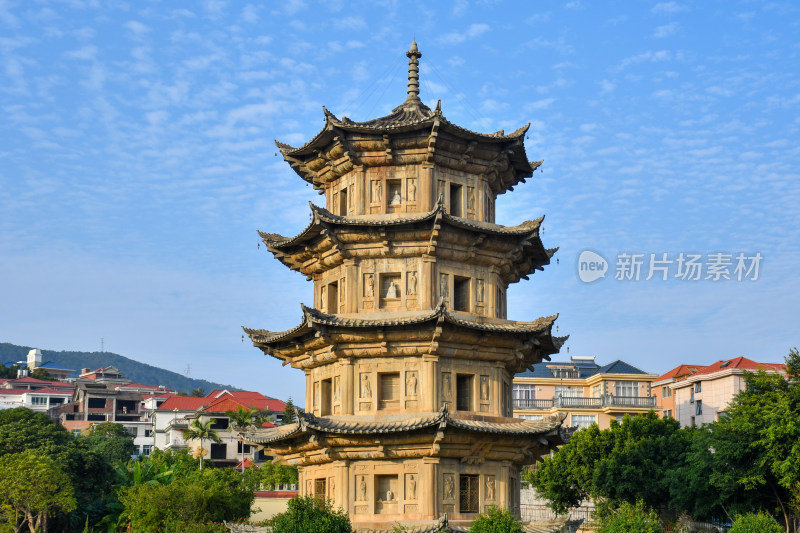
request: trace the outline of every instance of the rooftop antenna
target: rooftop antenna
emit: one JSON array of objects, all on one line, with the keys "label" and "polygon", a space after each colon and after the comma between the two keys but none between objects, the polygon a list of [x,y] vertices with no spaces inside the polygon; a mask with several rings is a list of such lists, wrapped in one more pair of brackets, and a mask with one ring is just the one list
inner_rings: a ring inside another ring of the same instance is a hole
[{"label": "rooftop antenna", "polygon": [[100,352],[103,353],[105,353],[104,348],[104,338],[101,338],[101,348]]}]

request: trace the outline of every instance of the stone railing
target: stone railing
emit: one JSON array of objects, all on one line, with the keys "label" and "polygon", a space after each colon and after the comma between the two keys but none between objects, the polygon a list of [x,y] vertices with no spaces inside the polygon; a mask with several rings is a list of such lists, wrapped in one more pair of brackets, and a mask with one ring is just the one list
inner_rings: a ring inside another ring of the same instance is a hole
[{"label": "stone railing", "polygon": [[656,408],[656,397],[634,397],[607,395],[600,397],[558,397],[551,399],[513,399],[512,404],[514,409],[548,410],[552,408],[597,409],[609,407],[649,408]]}]

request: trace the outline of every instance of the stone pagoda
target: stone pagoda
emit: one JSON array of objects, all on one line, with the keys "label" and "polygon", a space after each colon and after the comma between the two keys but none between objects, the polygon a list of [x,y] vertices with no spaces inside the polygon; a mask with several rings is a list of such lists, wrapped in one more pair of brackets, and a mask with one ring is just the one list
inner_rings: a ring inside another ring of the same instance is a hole
[{"label": "stone pagoda", "polygon": [[519,512],[520,470],[565,441],[562,416],[532,421],[512,418],[512,377],[557,352],[565,339],[551,336],[556,315],[525,322],[506,319],[506,288],[547,265],[556,249],[545,249],[538,234],[543,217],[508,228],[494,223],[496,197],[532,175],[541,162],[528,162],[523,141],[528,125],[513,132],[477,133],[451,123],[443,116],[440,101],[433,111],[419,99],[419,50],[414,42],[409,51],[407,99],[387,116],[363,122],[337,117],[324,108],[326,127],[301,148],[275,143],[290,166],[325,197],[325,208],[311,205],[311,223],[295,237],[259,233],[274,257],[314,282],[314,307],[303,306],[300,325],[283,332],[244,328],[255,346],[306,374],[305,412],[298,413],[298,422],[271,429],[252,430],[245,438],[300,470],[300,494],[325,497],[348,513],[355,527],[390,530],[398,522],[417,528],[435,530],[441,519],[466,524],[492,504]]}]

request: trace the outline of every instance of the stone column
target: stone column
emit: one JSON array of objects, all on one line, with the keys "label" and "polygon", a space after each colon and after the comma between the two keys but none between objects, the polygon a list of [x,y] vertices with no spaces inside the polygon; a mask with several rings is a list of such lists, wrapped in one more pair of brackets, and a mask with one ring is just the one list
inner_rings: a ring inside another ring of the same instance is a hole
[{"label": "stone column", "polygon": [[507,461],[503,461],[500,465],[497,483],[498,500],[499,506],[506,508],[510,510],[513,503],[512,499],[510,483],[510,470],[511,464]]},{"label": "stone column", "polygon": [[421,310],[432,309],[438,302],[436,295],[435,264],[435,258],[427,255],[422,255],[422,271],[418,283],[418,305]]},{"label": "stone column", "polygon": [[439,381],[438,356],[429,354],[422,357],[422,372],[420,383],[418,388],[421,395],[420,407],[426,412],[433,412],[439,410]]},{"label": "stone column", "polygon": [[441,514],[441,510],[438,506],[440,499],[438,483],[439,473],[439,458],[426,457],[422,459],[421,474],[418,485],[418,500],[420,503],[420,511],[424,518],[430,520],[435,520],[439,518]]},{"label": "stone column", "polygon": [[338,505],[348,514],[352,513],[352,508],[350,496],[350,490],[349,461],[342,461],[337,464],[336,472],[337,492],[335,496],[336,500],[335,503]]},{"label": "stone column", "polygon": [[503,377],[505,367],[503,363],[497,362],[493,367],[491,380],[492,382],[490,396],[491,400],[490,411],[493,416],[506,416],[502,411]]},{"label": "stone column", "polygon": [[356,393],[354,386],[354,367],[352,359],[348,358],[340,360],[341,370],[341,381],[340,388],[342,414],[346,415],[350,415],[354,414],[354,400]]},{"label": "stone column", "polygon": [[358,306],[358,298],[359,280],[358,269],[355,260],[351,259],[346,259],[343,263],[343,269],[345,281],[345,296],[344,294],[345,310],[346,313],[354,313],[359,311]]},{"label": "stone column", "polygon": [[434,178],[434,166],[429,163],[423,163],[421,168],[418,191],[418,210],[423,211],[430,211],[433,207],[436,201],[435,192],[436,186]]},{"label": "stone column", "polygon": [[354,184],[352,193],[354,194],[352,215],[362,215],[368,212],[367,207],[369,203],[369,199],[367,195],[369,194],[369,188],[366,182],[366,174],[364,166],[357,166],[353,168]]}]

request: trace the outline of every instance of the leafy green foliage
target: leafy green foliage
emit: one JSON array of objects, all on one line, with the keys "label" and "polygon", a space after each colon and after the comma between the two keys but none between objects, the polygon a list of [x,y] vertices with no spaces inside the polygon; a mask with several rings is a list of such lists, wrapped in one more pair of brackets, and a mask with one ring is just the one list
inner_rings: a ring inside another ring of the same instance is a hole
[{"label": "leafy green foliage", "polygon": [[254,424],[254,419],[258,414],[260,410],[253,408],[247,408],[242,406],[238,406],[236,411],[225,411],[225,415],[230,419],[232,428],[240,432],[250,427]]},{"label": "leafy green foliage", "polygon": [[334,510],[330,502],[326,500],[314,498],[313,496],[292,498],[288,503],[288,510],[284,513],[278,514],[268,522],[274,533],[352,533],[352,527],[348,515],[342,510]]},{"label": "leafy green foliage", "polygon": [[206,394],[205,389],[202,387],[197,387],[191,390],[190,396],[197,397],[204,397]]},{"label": "leafy green foliage", "polygon": [[6,454],[0,458],[0,499],[16,513],[6,518],[18,528],[27,524],[31,531],[48,531],[49,519],[57,512],[68,513],[75,509],[76,503],[70,478],[57,461],[51,458],[44,451],[31,449],[16,453]]},{"label": "leafy green foliage", "polygon": [[5,364],[0,364],[0,378],[8,378],[13,379],[17,378],[17,373],[20,365],[14,364],[7,366],[3,365]]},{"label": "leafy green foliage", "polygon": [[647,508],[643,501],[639,500],[634,504],[627,502],[622,502],[619,507],[601,517],[597,531],[599,533],[664,533],[664,530],[659,523],[659,519],[657,514],[654,510]]},{"label": "leafy green foliage", "polygon": [[490,506],[485,513],[481,513],[478,517],[472,524],[469,530],[470,533],[522,533],[522,528],[519,520],[506,509],[494,506]]},{"label": "leafy green foliage", "polygon": [[122,488],[119,492],[119,499],[123,506],[122,517],[122,525],[136,531],[176,530],[177,524],[194,524],[208,522],[234,521],[248,518],[254,497],[251,490],[243,483],[242,476],[236,471],[229,469],[205,469],[192,472],[167,484],[153,483],[141,483]]},{"label": "leafy green foliage", "polygon": [[283,465],[278,463],[265,463],[257,468],[254,467],[246,469],[243,475],[245,483],[253,490],[261,490],[262,487],[268,490],[279,485],[298,483],[298,471],[296,467]]},{"label": "leafy green foliage", "polygon": [[541,495],[551,501],[551,506],[557,513],[564,513],[588,498],[607,500],[611,502],[635,502],[640,499],[654,508],[664,503],[664,494],[669,494],[669,486],[662,474],[679,462],[689,443],[687,435],[681,431],[678,422],[671,418],[661,419],[652,411],[646,415],[634,417],[625,416],[621,425],[612,420],[610,429],[601,431],[594,425],[576,432],[567,444],[551,457],[546,457],[537,470],[527,474],[526,480],[534,486]]},{"label": "leafy green foliage", "polygon": [[121,424],[113,423],[102,423],[90,428],[85,435],[80,437],[89,449],[97,453],[107,459],[110,464],[114,464],[121,461],[126,461],[130,459],[135,450],[133,437]]},{"label": "leafy green foliage", "polygon": [[285,409],[282,418],[282,423],[287,424],[295,422],[295,407],[293,401],[291,397],[289,397],[286,403]]},{"label": "leafy green foliage", "polygon": [[759,512],[761,513],[749,513],[742,515],[737,515],[734,520],[732,526],[727,533],[783,533],[784,528],[779,524],[767,513]]}]

